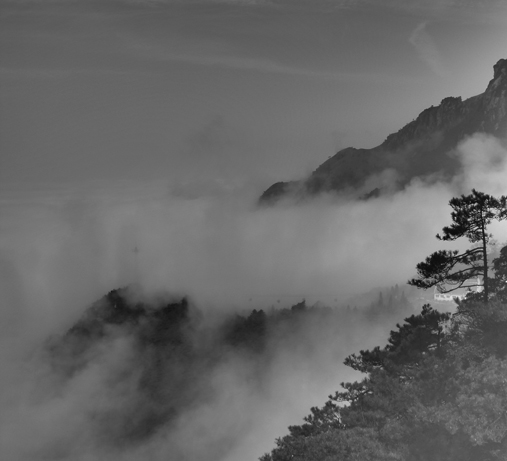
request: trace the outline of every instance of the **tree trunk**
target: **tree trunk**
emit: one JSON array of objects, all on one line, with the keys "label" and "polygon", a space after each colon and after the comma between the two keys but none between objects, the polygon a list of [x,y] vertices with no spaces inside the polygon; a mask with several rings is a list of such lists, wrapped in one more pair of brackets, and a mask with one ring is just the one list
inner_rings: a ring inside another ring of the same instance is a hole
[{"label": "tree trunk", "polygon": [[488,268],[487,245],[487,236],[485,230],[485,225],[484,220],[481,216],[482,243],[483,249],[483,293],[484,303],[487,304],[489,299]]}]

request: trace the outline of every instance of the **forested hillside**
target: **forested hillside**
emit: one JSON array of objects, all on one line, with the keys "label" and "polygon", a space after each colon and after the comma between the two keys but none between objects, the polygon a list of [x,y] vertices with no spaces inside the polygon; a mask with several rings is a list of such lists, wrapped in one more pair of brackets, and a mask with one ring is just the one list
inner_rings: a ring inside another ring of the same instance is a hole
[{"label": "forested hillside", "polygon": [[444,229],[440,240],[453,240],[464,237],[471,242],[470,250],[460,253],[454,250],[436,252],[417,266],[418,276],[408,283],[425,288],[436,286],[443,292],[452,292],[459,288],[477,285],[476,276],[481,276],[481,290],[469,292],[465,299],[458,300],[455,313],[441,313],[426,304],[419,314],[409,316],[391,332],[386,345],[350,355],[345,361],[346,365],[364,374],[363,380],[341,384],[343,389],[337,392],[321,407],[313,407],[304,424],[289,427],[289,434],[278,439],[272,452],[261,457],[261,461],[401,460],[408,461],[482,461],[507,460],[507,266],[507,246],[501,249],[497,258],[490,262],[488,258],[491,236],[488,232],[488,223],[505,219],[507,211],[505,197],[495,198],[474,190],[472,194],[451,199],[452,224]]},{"label": "forested hillside", "polygon": [[[175,298],[168,295],[144,296],[139,287],[130,286],[113,290],[89,307],[65,334],[52,337],[47,343],[41,363],[50,365],[36,385],[43,401],[52,401],[58,395],[71,396],[76,388],[86,388],[79,420],[81,433],[79,438],[93,441],[94,453],[131,451],[145,445],[152,446],[162,437],[172,442],[163,459],[175,460],[222,459],[245,430],[250,430],[247,415],[240,415],[242,403],[237,401],[250,398],[262,406],[266,388],[273,392],[279,376],[305,377],[305,367],[314,367],[317,377],[333,356],[343,357],[344,344],[364,330],[388,334],[387,325],[414,310],[400,287],[391,287],[377,293],[377,301],[363,308],[353,307],[333,308],[309,305],[303,300],[288,308],[215,313],[207,321],[203,312],[187,299]],[[185,437],[191,437],[196,427],[203,431],[200,445],[194,447],[185,442]],[[70,458],[83,454],[73,448],[61,455]],[[51,439],[46,450],[52,454],[58,444]],[[208,411],[215,426],[214,430],[205,422]],[[291,367],[292,371],[281,371],[280,366]],[[229,419],[234,426],[228,429]]]}]

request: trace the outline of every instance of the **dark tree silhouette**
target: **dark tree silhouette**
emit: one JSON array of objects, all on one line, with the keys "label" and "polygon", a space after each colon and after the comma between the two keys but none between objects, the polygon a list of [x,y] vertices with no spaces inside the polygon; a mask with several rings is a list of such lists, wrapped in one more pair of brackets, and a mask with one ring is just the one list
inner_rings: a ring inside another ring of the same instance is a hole
[{"label": "dark tree silhouette", "polygon": [[[460,288],[469,288],[483,286],[483,298],[486,303],[489,298],[489,278],[488,245],[492,236],[487,230],[487,226],[494,220],[499,220],[507,218],[507,196],[497,198],[473,189],[470,195],[452,198],[449,203],[453,210],[451,214],[452,224],[443,228],[442,235],[436,234],[438,239],[444,241],[452,241],[465,237],[472,243],[472,247],[462,253],[457,250],[440,250],[432,254],[416,266],[418,276],[408,281],[410,285],[425,289],[435,286],[443,293],[450,292]],[[482,277],[482,283],[477,280]]]},{"label": "dark tree silhouette", "polygon": [[490,287],[493,292],[498,299],[503,301],[507,301],[507,246],[502,247],[499,256],[492,261],[493,268],[494,272],[494,278],[490,280]]}]

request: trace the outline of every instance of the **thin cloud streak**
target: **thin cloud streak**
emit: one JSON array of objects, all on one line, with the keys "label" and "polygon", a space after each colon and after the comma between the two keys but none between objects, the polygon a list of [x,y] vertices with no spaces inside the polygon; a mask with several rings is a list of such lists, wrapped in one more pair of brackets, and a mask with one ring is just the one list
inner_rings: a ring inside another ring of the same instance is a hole
[{"label": "thin cloud streak", "polygon": [[[410,16],[425,18],[429,20],[443,20],[452,22],[473,23],[504,23],[507,15],[507,4],[502,0],[481,1],[473,0],[426,0],[423,2],[417,0],[324,0],[318,4],[331,9],[356,9],[371,10],[372,8],[382,10],[394,10]],[[277,4],[285,3],[290,5],[290,0],[280,0]]]},{"label": "thin cloud streak", "polygon": [[[398,83],[406,79],[403,75],[393,75],[376,72],[349,72],[338,70],[311,69],[282,64],[270,59],[259,57],[247,57],[230,54],[230,50],[221,45],[215,46],[209,42],[191,45],[189,50],[184,49],[180,51],[167,49],[165,44],[152,40],[148,40],[124,33],[121,36],[124,43],[125,53],[130,53],[136,55],[141,59],[162,63],[178,62],[193,65],[250,71],[268,74],[275,74],[333,81],[358,82],[391,82],[395,79]],[[193,51],[197,49],[204,49],[206,54],[199,54],[203,51]],[[408,82],[414,79],[407,79]]]},{"label": "thin cloud streak", "polygon": [[[370,8],[395,9],[415,14],[437,14],[441,17],[442,13],[448,15],[450,19],[458,13],[458,18],[464,15],[471,19],[482,20],[486,18],[495,19],[496,14],[507,13],[507,6],[503,0],[426,0],[422,3],[418,0],[120,0],[114,3],[121,5],[144,5],[148,7],[171,5],[183,5],[187,4],[202,5],[223,5],[253,7],[266,7],[309,8],[313,10],[321,8],[332,9],[341,9]],[[87,2],[80,0],[3,0],[4,5],[55,4],[81,4]],[[92,0],[88,0],[88,3],[96,3]]]},{"label": "thin cloud streak", "polygon": [[[202,66],[217,67],[248,71],[253,71],[268,74],[277,74],[318,79],[355,82],[360,81],[378,81],[382,80],[391,81],[392,77],[380,74],[324,71],[299,68],[281,65],[268,60],[249,58],[218,56],[202,56],[180,55],[175,54],[166,56],[163,60]],[[36,79],[66,79],[78,75],[100,75],[123,76],[127,77],[136,75],[141,76],[163,74],[170,71],[158,68],[148,70],[130,69],[121,70],[104,68],[70,69],[12,68],[0,67],[0,77],[7,79],[17,79],[21,78]]]},{"label": "thin cloud streak", "polygon": [[[140,7],[144,6],[149,9],[174,5],[197,5],[242,7],[249,8],[254,7],[300,9],[323,10],[352,9],[375,9],[398,10],[410,15],[427,17],[429,19],[444,19],[454,21],[476,22],[491,21],[495,22],[504,20],[503,14],[507,14],[507,4],[502,0],[426,0],[422,2],[417,0],[271,0],[120,0],[114,3],[120,5]],[[3,0],[4,5],[8,5],[73,4],[96,3],[90,0]]]},{"label": "thin cloud streak", "polygon": [[314,78],[320,78],[334,80],[345,80],[356,81],[359,79],[375,79],[379,77],[368,74],[362,74],[337,71],[339,72],[306,69],[288,66],[264,59],[236,57],[230,56],[202,56],[180,55],[174,54],[166,56],[168,60],[207,66],[216,66],[242,70],[251,70],[264,73],[272,73]]},{"label": "thin cloud streak", "polygon": [[431,69],[435,74],[441,77],[445,77],[449,74],[445,66],[444,60],[434,40],[427,31],[427,22],[422,22],[414,29],[408,41],[413,45],[422,61],[424,61]]},{"label": "thin cloud streak", "polygon": [[156,71],[145,71],[138,69],[131,69],[95,68],[70,68],[66,69],[58,68],[32,68],[28,67],[24,68],[20,67],[16,68],[0,67],[0,78],[11,79],[15,80],[23,78],[32,79],[66,79],[78,75],[88,75],[133,76],[135,75],[140,76],[153,75]]}]

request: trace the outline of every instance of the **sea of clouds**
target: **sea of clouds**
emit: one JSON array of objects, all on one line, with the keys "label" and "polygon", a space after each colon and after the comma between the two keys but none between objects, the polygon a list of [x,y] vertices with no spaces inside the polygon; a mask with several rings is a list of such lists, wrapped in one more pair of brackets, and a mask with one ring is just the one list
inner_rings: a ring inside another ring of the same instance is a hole
[{"label": "sea of clouds", "polygon": [[[476,189],[498,196],[507,193],[507,151],[502,141],[479,133],[461,143],[453,154],[460,158],[462,171],[450,181],[428,178],[415,179],[402,191],[367,201],[327,195],[297,204],[288,202],[262,209],[255,204],[261,191],[249,188],[178,186],[161,182],[70,185],[54,187],[4,187],[0,192],[0,441],[2,459],[15,461],[51,459],[73,460],[204,460],[231,461],[256,459],[274,446],[274,439],[286,433],[288,425],[301,423],[311,406],[323,404],[329,394],[338,389],[340,383],[357,377],[342,365],[344,357],[358,350],[384,344],[390,325],[357,324],[334,339],[324,331],[309,331],[307,340],[313,345],[298,356],[297,348],[276,350],[268,368],[260,371],[251,363],[232,358],[203,378],[215,392],[216,398],[193,408],[178,418],[178,423],[135,446],[109,451],[94,438],[89,410],[127,403],[108,392],[108,385],[131,363],[132,347],[127,337],[121,337],[79,376],[63,387],[51,384],[51,372],[37,353],[48,336],[63,333],[78,319],[86,307],[112,289],[137,282],[147,292],[167,291],[188,296],[211,324],[216,314],[285,305],[305,299],[342,300],[375,287],[402,284],[415,274],[415,265],[435,250],[448,247],[434,237],[450,220],[449,199]],[[505,223],[490,226],[499,243],[507,241]],[[135,380],[125,382],[125,397],[135,395]],[[262,373],[262,386],[253,385],[252,373]]]}]

